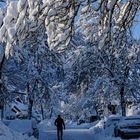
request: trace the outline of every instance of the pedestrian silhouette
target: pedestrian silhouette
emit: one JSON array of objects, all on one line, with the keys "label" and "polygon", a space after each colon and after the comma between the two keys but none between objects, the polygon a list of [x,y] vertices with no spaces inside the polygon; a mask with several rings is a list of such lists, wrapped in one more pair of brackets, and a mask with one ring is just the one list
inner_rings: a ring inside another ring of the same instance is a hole
[{"label": "pedestrian silhouette", "polygon": [[62,140],[63,136],[63,129],[65,129],[65,125],[64,121],[59,114],[57,118],[55,121],[55,123],[54,123],[57,128],[57,134],[58,140]]}]

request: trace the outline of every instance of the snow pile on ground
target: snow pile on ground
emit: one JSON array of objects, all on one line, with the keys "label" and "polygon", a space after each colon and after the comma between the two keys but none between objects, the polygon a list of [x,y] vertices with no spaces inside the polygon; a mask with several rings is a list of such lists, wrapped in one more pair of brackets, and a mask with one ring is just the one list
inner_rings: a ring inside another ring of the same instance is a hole
[{"label": "snow pile on ground", "polygon": [[83,123],[79,125],[79,124],[76,123],[78,122],[69,121],[71,120],[66,120],[65,122],[67,130],[68,129],[88,129],[94,125],[96,125],[98,121],[97,121],[90,123]]},{"label": "snow pile on ground", "polygon": [[100,121],[94,126],[90,128],[90,132],[92,133],[93,138],[96,138],[98,140],[123,140],[121,138],[117,138],[112,136],[112,133],[110,133],[112,130],[111,131],[112,127],[108,127],[107,129],[104,128],[106,120],[102,120]]},{"label": "snow pile on ground", "polygon": [[10,128],[5,125],[0,121],[0,140],[37,140],[33,137],[28,137],[27,135],[23,135],[20,133],[16,132]]},{"label": "snow pile on ground", "polygon": [[51,118],[53,119],[47,119],[43,120],[39,123],[38,128],[41,130],[51,130],[49,129],[53,130],[56,129],[54,123],[54,122],[56,118]]},{"label": "snow pile on ground", "polygon": [[100,136],[100,133],[104,133],[104,120],[99,121],[95,126],[94,126],[90,128],[91,133],[96,134],[96,135],[99,134]]},{"label": "snow pile on ground", "polygon": [[24,133],[32,132],[31,131],[32,128],[31,127],[32,123],[31,120],[8,120],[3,122],[7,125],[8,125],[9,128],[13,129],[13,130],[23,134]]}]

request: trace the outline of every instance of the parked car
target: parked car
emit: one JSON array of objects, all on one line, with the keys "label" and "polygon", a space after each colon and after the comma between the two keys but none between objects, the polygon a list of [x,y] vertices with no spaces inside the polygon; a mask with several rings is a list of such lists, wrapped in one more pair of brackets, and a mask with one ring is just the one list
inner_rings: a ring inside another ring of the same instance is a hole
[{"label": "parked car", "polygon": [[129,117],[123,117],[119,123],[118,123],[114,129],[114,131],[115,137],[128,138],[136,138],[140,137],[140,116],[131,116]]}]

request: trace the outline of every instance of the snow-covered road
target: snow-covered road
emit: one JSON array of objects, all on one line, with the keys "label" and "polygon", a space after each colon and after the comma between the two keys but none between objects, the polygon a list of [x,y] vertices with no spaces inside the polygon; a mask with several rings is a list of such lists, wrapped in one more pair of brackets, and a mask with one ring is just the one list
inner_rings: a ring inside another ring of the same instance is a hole
[{"label": "snow-covered road", "polygon": [[[94,140],[93,137],[88,129],[68,129],[64,130],[63,140]],[[45,131],[41,131],[40,134],[39,140],[57,140],[57,137],[56,130],[47,130]]]}]

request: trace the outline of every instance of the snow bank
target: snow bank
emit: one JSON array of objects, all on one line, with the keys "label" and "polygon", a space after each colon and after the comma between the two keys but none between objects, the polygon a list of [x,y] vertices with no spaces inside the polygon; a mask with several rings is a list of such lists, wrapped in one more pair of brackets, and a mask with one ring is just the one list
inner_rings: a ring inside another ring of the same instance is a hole
[{"label": "snow bank", "polygon": [[91,133],[96,134],[103,132],[104,132],[104,120],[99,121],[95,126],[94,126],[90,128]]},{"label": "snow bank", "polygon": [[48,119],[41,121],[39,125],[38,126],[39,129],[42,130],[50,130],[48,129],[54,130],[55,129],[55,125],[54,124],[55,118],[51,118],[53,119]]},{"label": "snow bank", "polygon": [[24,133],[31,132],[31,124],[32,126],[31,120],[11,120],[13,121],[9,121],[9,123],[8,127],[14,130],[15,131],[19,132],[20,133]]},{"label": "snow bank", "polygon": [[98,121],[91,123],[83,123],[79,125],[77,125],[77,122],[67,121],[66,122],[66,128],[69,129],[88,129],[92,126],[98,123],[96,122]]},{"label": "snow bank", "polygon": [[35,140],[34,137],[28,137],[27,135],[23,135],[19,133],[14,131],[5,125],[0,121],[0,140]]},{"label": "snow bank", "polygon": [[104,127],[106,120],[102,120],[100,121],[94,126],[90,128],[90,132],[92,133],[93,138],[96,138],[98,140],[123,140],[120,138],[113,137],[111,131],[112,127],[108,127],[106,130]]}]

